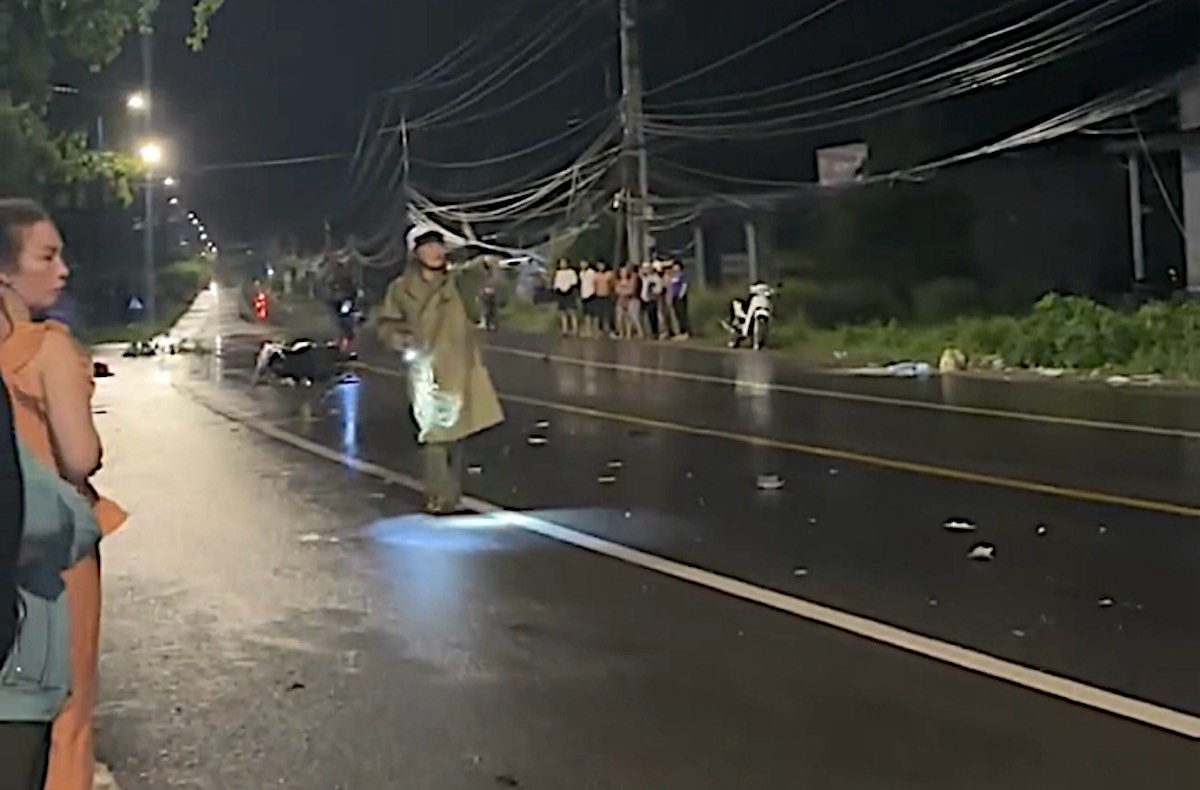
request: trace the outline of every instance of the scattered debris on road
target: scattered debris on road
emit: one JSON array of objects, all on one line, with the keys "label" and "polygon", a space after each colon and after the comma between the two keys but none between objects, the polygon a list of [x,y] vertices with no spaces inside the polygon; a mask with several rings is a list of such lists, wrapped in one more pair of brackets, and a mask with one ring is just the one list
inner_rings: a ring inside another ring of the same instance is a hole
[{"label": "scattered debris on road", "polygon": [[973,522],[962,519],[949,519],[944,524],[944,529],[951,532],[973,532],[977,530],[977,526]]},{"label": "scattered debris on road", "polygon": [[970,551],[968,555],[969,559],[977,561],[991,561],[995,559],[996,548],[993,544],[985,543],[975,544]]},{"label": "scattered debris on road", "polygon": [[474,476],[478,476],[483,474],[483,466],[478,464],[472,464],[467,467],[467,471],[469,475]]},{"label": "scattered debris on road", "polygon": [[597,478],[597,482],[602,485],[611,485],[617,483],[617,477],[614,475],[602,475]]},{"label": "scattered debris on road", "polygon": [[549,443],[547,437],[538,435],[532,435],[528,437],[527,442],[530,446],[537,447],[545,446]]},{"label": "scattered debris on road", "polygon": [[1036,528],[1036,534],[1041,537],[1048,535],[1049,531],[1049,527],[1044,524],[1039,524]]},{"label": "scattered debris on road", "polygon": [[784,488],[785,482],[779,475],[775,474],[758,475],[757,482],[757,489],[764,491],[777,491]]},{"label": "scattered debris on road", "polygon": [[808,576],[809,572],[807,568],[799,567],[801,568],[796,568],[793,572],[793,576],[798,577],[804,577]]},{"label": "scattered debris on road", "polygon": [[1115,601],[1112,597],[1108,596],[1104,596],[1099,599],[1098,604],[1100,608],[1110,608],[1115,605]]}]

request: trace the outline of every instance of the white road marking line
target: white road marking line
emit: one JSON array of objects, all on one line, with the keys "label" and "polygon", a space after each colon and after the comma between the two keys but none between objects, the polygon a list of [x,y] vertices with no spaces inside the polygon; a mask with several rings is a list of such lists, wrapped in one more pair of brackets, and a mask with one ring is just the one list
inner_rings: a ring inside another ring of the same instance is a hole
[{"label": "white road marking line", "polygon": [[[520,513],[474,497],[464,497],[463,505],[480,513],[491,515],[508,525],[648,570],[768,607],[866,639],[1089,708],[1200,741],[1200,717],[1085,684],[866,618],[691,566]],[[424,486],[413,477],[364,460],[349,456],[266,422],[248,411],[222,406],[186,387],[183,391],[207,409],[280,442],[369,476],[421,492]]]},{"label": "white road marking line", "polygon": [[729,386],[744,386],[762,390],[818,398],[1000,419],[1008,419],[1026,422],[1194,440],[1200,440],[1200,430],[1164,427],[1013,411],[1009,410],[948,404],[778,383],[741,383],[728,377],[592,360],[562,355],[542,353],[488,344],[486,350],[514,356],[619,372],[637,373],[681,380]]}]

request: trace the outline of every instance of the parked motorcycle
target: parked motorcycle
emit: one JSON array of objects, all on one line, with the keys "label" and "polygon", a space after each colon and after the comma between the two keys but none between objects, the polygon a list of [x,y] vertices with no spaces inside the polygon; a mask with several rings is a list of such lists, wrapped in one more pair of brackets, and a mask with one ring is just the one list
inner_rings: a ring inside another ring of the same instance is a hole
[{"label": "parked motorcycle", "polygon": [[730,320],[721,322],[731,336],[729,348],[739,348],[748,341],[754,350],[761,350],[766,346],[772,315],[772,299],[775,291],[768,285],[759,281],[750,287],[748,299],[734,299],[731,305]]}]

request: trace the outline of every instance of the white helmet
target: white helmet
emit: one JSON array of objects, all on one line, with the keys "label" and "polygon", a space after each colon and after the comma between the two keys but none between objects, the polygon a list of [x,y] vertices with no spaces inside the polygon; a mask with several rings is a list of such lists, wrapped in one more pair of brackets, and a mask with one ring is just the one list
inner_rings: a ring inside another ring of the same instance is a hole
[{"label": "white helmet", "polygon": [[420,244],[432,241],[436,241],[444,244],[445,240],[443,232],[439,229],[435,227],[426,225],[416,225],[407,232],[406,237],[406,245],[409,252],[413,253]]}]

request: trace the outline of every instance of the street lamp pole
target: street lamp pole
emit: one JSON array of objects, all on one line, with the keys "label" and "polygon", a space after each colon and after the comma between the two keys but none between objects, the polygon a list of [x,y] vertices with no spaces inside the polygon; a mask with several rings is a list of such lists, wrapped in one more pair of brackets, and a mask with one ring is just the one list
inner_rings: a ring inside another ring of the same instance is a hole
[{"label": "street lamp pole", "polygon": [[[157,320],[156,275],[155,261],[154,210],[154,195],[155,177],[152,163],[147,162],[143,235],[144,247],[144,300],[145,314],[148,325],[153,326]],[[148,26],[143,29],[141,36],[141,48],[143,71],[143,93],[145,104],[143,111],[143,127],[148,140],[153,132],[153,30]]]}]

